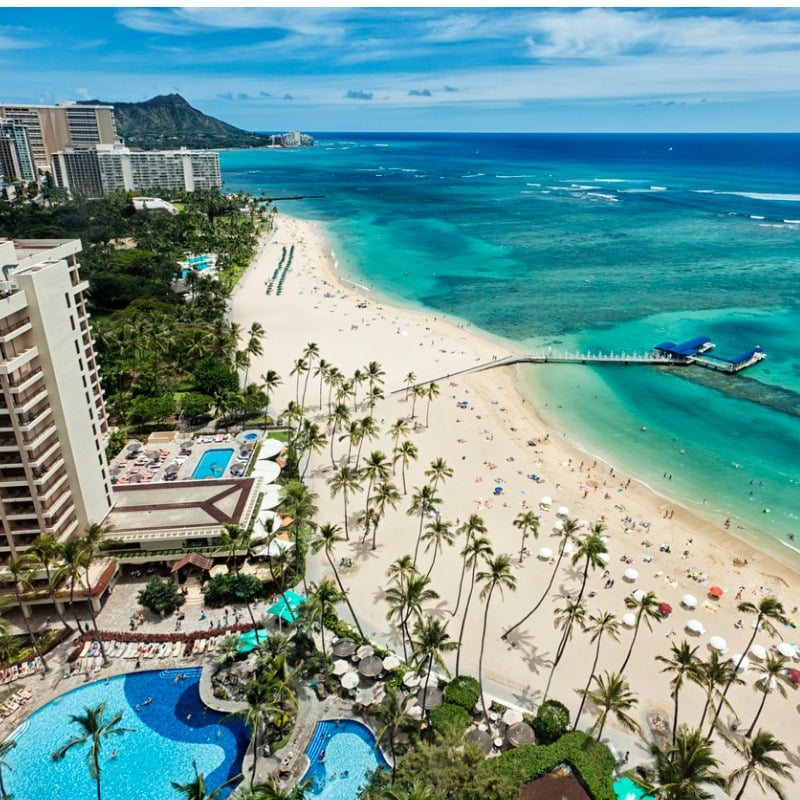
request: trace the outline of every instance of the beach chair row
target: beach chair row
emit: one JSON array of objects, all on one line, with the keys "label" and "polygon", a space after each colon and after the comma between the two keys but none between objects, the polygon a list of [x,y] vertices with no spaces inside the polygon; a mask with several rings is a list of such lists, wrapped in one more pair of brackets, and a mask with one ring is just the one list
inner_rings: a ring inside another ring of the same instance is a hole
[{"label": "beach chair row", "polygon": [[15,694],[0,705],[0,718],[4,719],[14,714],[30,700],[32,696],[32,691],[26,687],[16,692]]},{"label": "beach chair row", "polygon": [[34,674],[43,670],[43,666],[40,658],[36,658],[23,663],[19,665],[12,666],[2,671],[2,682],[5,684],[11,683],[17,680]]}]

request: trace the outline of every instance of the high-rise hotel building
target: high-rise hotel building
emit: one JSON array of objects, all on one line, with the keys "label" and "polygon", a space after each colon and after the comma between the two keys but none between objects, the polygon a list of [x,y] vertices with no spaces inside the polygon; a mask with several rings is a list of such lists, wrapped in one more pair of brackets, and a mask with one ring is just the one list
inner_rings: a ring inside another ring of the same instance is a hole
[{"label": "high-rise hotel building", "polygon": [[89,522],[102,522],[112,508],[112,490],[105,453],[108,425],[84,296],[88,284],[80,279],[77,255],[82,248],[79,240],[0,240],[0,452],[0,569],[7,558],[23,555],[42,532],[51,533],[61,542],[81,533]]}]

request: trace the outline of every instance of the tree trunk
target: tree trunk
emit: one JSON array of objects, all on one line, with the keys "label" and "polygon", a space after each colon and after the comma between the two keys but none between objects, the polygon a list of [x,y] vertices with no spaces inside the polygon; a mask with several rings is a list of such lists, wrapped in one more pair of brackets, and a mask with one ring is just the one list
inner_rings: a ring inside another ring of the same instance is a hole
[{"label": "tree trunk", "polygon": [[360,626],[359,621],[350,602],[348,594],[344,587],[328,548],[326,548],[325,551],[327,560],[328,560],[341,593],[349,610],[362,639],[366,639],[363,631]]},{"label": "tree trunk", "polygon": [[586,699],[586,694],[591,686],[591,682],[594,676],[599,658],[600,645],[602,637],[602,633],[598,639],[598,641],[592,666],[589,678],[587,682],[575,720],[572,731],[577,730],[578,725]]},{"label": "tree trunk", "polygon": [[455,674],[458,678],[462,643],[466,620],[474,588],[475,576],[477,562],[475,562],[472,568],[470,589],[465,602],[465,608],[459,633],[458,644],[458,648],[456,660]]},{"label": "tree trunk", "polygon": [[759,707],[751,725],[746,733],[746,737],[750,738],[764,707],[768,692],[765,686]]},{"label": "tree trunk", "polygon": [[631,656],[638,633],[640,621],[640,617],[637,617],[636,624],[630,646],[628,652],[621,668],[618,674],[623,674]]}]

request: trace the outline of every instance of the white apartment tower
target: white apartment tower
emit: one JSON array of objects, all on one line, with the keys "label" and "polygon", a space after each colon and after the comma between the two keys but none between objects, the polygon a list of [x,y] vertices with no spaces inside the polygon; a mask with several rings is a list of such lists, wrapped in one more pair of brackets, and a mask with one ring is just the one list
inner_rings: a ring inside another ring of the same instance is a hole
[{"label": "white apartment tower", "polygon": [[80,240],[0,240],[0,452],[0,563],[24,553],[42,532],[52,533],[61,542],[81,533],[89,522],[103,522],[113,503],[105,448],[108,426],[84,297],[87,283],[80,279],[77,255],[81,249]]}]

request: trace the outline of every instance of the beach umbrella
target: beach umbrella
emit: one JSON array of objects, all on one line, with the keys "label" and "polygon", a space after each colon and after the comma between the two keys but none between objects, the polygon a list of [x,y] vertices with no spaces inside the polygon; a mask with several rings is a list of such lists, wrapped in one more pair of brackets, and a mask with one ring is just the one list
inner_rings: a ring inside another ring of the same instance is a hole
[{"label": "beach umbrella", "polygon": [[542,560],[548,560],[552,557],[553,553],[552,549],[547,547],[542,547],[538,554],[538,558]]},{"label": "beach umbrella", "polygon": [[793,668],[786,670],[786,674],[789,680],[795,685],[800,684],[800,670]]},{"label": "beach umbrella", "polygon": [[637,601],[635,602],[641,602],[645,595],[645,592],[641,589],[636,589],[632,594],[633,598]]},{"label": "beach umbrella", "polygon": [[762,645],[758,644],[753,644],[749,651],[750,655],[759,660],[764,660],[766,657],[766,649]]},{"label": "beach umbrella", "polygon": [[490,735],[487,731],[482,731],[477,728],[471,728],[465,736],[465,741],[471,744],[475,744],[486,754],[490,753],[492,749],[492,740]]},{"label": "beach umbrella", "polygon": [[396,655],[392,654],[383,659],[383,665],[384,669],[389,670],[395,669],[400,666],[401,662],[399,658]]},{"label": "beach umbrella", "polygon": [[697,600],[694,596],[690,594],[685,594],[682,599],[681,602],[683,606],[689,609],[693,609],[697,607]]},{"label": "beach umbrella", "polygon": [[373,655],[369,655],[358,662],[358,671],[366,677],[373,678],[380,674],[383,669],[383,663],[380,657]]},{"label": "beach umbrella", "polygon": [[267,613],[278,617],[289,623],[293,623],[297,617],[296,609],[302,604],[306,602],[306,597],[291,591],[286,591],[276,602],[267,609]]},{"label": "beach umbrella", "polygon": [[443,700],[443,693],[437,686],[428,686],[428,688],[419,692],[418,698],[421,705],[424,709],[429,710],[442,704]]},{"label": "beach umbrella", "polygon": [[358,673],[353,671],[344,674],[341,678],[341,684],[343,688],[350,690],[355,689],[359,684],[360,679]]},{"label": "beach umbrella", "polygon": [[420,720],[422,717],[423,711],[422,707],[415,703],[414,705],[407,709],[405,713],[410,717],[414,719]]},{"label": "beach umbrella", "polygon": [[700,634],[705,634],[705,629],[701,622],[695,619],[690,619],[686,624],[686,629],[693,633]]},{"label": "beach umbrella", "polygon": [[343,659],[337,659],[333,665],[333,674],[339,676],[343,675],[350,670],[350,663]]},{"label": "beach umbrella", "polygon": [[[574,551],[574,547],[570,542],[566,542],[563,549],[563,554],[566,556],[572,555]],[[601,562],[605,564],[608,560],[608,557],[606,553],[602,553],[597,556]]]},{"label": "beach umbrella", "polygon": [[714,649],[722,653],[727,652],[727,644],[724,638],[720,636],[716,635],[709,638],[709,646]]},{"label": "beach umbrella", "polygon": [[669,616],[673,611],[672,607],[669,603],[663,602],[659,605],[658,609],[658,613],[665,617]]},{"label": "beach umbrella", "polygon": [[624,571],[623,576],[624,579],[629,582],[634,582],[638,577],[638,572],[636,569],[629,567]]},{"label": "beach umbrella", "polygon": [[353,655],[356,651],[357,647],[353,639],[349,638],[342,638],[335,641],[332,647],[333,656],[334,655],[341,658],[347,658]]},{"label": "beach umbrella", "polygon": [[780,642],[775,647],[776,651],[781,655],[787,658],[796,658],[798,655],[798,651],[796,645],[785,642]]},{"label": "beach umbrella", "polygon": [[624,615],[622,619],[623,624],[628,627],[634,627],[636,623],[636,618],[635,614],[629,612]]},{"label": "beach umbrella", "polygon": [[413,688],[419,685],[420,681],[420,677],[417,673],[413,671],[409,671],[404,674],[403,679],[403,684],[409,688]]},{"label": "beach umbrella", "polygon": [[552,504],[552,500],[553,499],[548,496],[543,496],[540,500],[540,506],[544,506],[549,508]]},{"label": "beach umbrella", "polygon": [[512,709],[507,709],[504,713],[502,719],[505,724],[510,726],[516,723],[523,721],[523,715],[518,710]]},{"label": "beach umbrella", "polygon": [[374,653],[373,647],[369,645],[363,645],[356,650],[356,655],[359,660],[364,659],[373,655]]},{"label": "beach umbrella", "polygon": [[509,727],[506,733],[507,739],[512,746],[517,747],[526,744],[531,744],[535,742],[535,735],[531,726],[524,722],[517,722]]},{"label": "beach umbrella", "polygon": [[722,597],[724,593],[724,591],[721,587],[717,586],[711,586],[708,591],[708,593],[712,598],[718,599]]},{"label": "beach umbrella", "polygon": [[569,511],[568,507],[562,506],[560,506],[556,512],[557,516],[566,517],[570,516],[569,515]]},{"label": "beach umbrella", "polygon": [[373,690],[370,688],[360,688],[356,691],[355,702],[360,705],[367,707],[375,702],[375,696]]},{"label": "beach umbrella", "polygon": [[562,520],[555,520],[554,524],[553,525],[553,529],[556,531],[563,531],[564,527],[564,524]]},{"label": "beach umbrella", "polygon": [[749,668],[749,660],[746,655],[743,657],[741,653],[736,653],[730,657],[729,661],[735,665],[739,665],[738,670],[745,673]]}]

